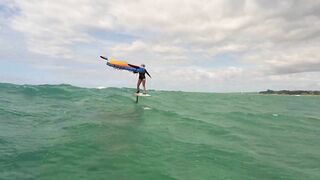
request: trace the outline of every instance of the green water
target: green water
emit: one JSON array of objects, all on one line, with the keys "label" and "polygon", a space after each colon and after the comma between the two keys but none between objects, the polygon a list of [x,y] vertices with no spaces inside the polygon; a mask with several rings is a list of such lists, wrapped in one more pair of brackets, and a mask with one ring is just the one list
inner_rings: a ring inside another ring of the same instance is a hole
[{"label": "green water", "polygon": [[151,97],[140,97],[138,105],[132,95],[133,89],[108,88],[104,89],[87,89],[64,85],[27,86],[7,84],[0,84],[0,179],[121,179],[154,180],[176,179],[187,180],[234,179],[248,180],[253,179],[320,179],[320,96],[281,96],[250,94],[227,94],[150,91]]}]

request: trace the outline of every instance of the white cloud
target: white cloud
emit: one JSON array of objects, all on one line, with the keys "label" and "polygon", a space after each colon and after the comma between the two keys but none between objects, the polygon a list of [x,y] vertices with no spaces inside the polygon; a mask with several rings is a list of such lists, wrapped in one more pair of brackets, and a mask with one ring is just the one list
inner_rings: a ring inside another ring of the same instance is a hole
[{"label": "white cloud", "polygon": [[185,53],[186,50],[178,46],[170,44],[166,44],[161,42],[157,43],[153,42],[144,42],[139,40],[133,42],[129,44],[119,44],[109,48],[108,52],[113,56],[126,59],[129,57],[133,57],[130,59],[133,61],[138,61],[138,63],[147,63],[151,65],[163,65],[161,66],[170,65],[177,65],[177,63],[185,63],[187,58]]},{"label": "white cloud", "polygon": [[[180,82],[178,86],[190,87],[190,82],[203,81],[213,83],[221,83],[221,89],[235,88],[231,84],[237,84],[238,90],[242,88],[241,82],[248,87],[254,82],[261,85],[260,88],[264,88],[262,81],[272,86],[272,81],[277,82],[272,76],[279,77],[297,73],[304,77],[304,81],[310,82],[308,86],[314,82],[312,75],[316,75],[320,70],[320,11],[320,1],[308,0],[299,0],[295,1],[287,0],[280,1],[272,0],[248,0],[244,1],[222,0],[211,1],[205,0],[187,0],[183,1],[173,0],[150,1],[146,0],[116,0],[112,1],[96,0],[61,0],[51,1],[47,0],[39,1],[33,0],[25,1],[15,0],[10,6],[19,9],[19,13],[10,19],[12,28],[24,34],[27,42],[27,47],[31,52],[64,59],[69,58],[74,58],[79,51],[73,50],[80,44],[85,44],[90,47],[104,46],[106,52],[116,58],[128,60],[138,63],[146,63],[153,68],[162,83],[168,83],[168,88],[175,86],[174,82],[170,83],[172,77]],[[92,32],[99,31],[121,33],[135,37],[127,42],[120,42],[107,38],[104,42]],[[219,55],[232,55],[238,64],[216,67],[217,61],[222,61]],[[283,84],[290,84],[289,79],[283,80]],[[9,6],[9,1],[3,1]],[[167,72],[170,67],[173,71]]]},{"label": "white cloud", "polygon": [[[15,1],[20,11],[18,15],[12,20],[12,28],[19,31],[23,32],[26,36],[29,50],[36,53],[44,54],[55,57],[72,57],[73,53],[71,49],[72,45],[79,43],[87,43],[93,40],[93,38],[85,32],[92,25],[93,21],[90,21],[97,15],[95,12],[95,7],[90,5],[89,1],[64,1],[60,0],[58,1]],[[99,23],[99,19],[94,21],[97,22],[99,26],[104,26],[108,22],[103,23]]]}]

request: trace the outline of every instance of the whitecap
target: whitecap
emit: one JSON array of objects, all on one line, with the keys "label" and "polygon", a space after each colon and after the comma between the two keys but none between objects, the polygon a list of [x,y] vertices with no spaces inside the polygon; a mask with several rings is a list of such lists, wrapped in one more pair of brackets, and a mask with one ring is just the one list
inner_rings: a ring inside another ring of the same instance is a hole
[{"label": "whitecap", "polygon": [[97,89],[105,89],[107,87],[100,86],[98,87],[95,88]]}]

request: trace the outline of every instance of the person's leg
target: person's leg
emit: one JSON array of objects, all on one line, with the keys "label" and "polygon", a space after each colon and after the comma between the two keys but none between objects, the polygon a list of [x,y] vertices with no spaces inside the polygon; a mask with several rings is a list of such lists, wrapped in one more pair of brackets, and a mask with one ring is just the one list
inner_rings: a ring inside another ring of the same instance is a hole
[{"label": "person's leg", "polygon": [[142,83],[144,90],[144,94],[148,93],[147,92],[146,89],[146,79],[144,79],[143,78]]},{"label": "person's leg", "polygon": [[138,79],[137,86],[137,93],[141,92],[140,91],[140,85],[142,81],[141,79]]}]

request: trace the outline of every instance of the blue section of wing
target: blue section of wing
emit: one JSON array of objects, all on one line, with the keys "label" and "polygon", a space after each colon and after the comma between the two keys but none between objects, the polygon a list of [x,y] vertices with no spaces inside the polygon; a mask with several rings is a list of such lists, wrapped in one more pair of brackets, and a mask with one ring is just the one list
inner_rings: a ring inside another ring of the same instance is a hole
[{"label": "blue section of wing", "polygon": [[121,70],[125,70],[133,72],[141,72],[141,73],[145,72],[145,69],[144,68],[140,68],[128,67],[124,67],[115,65],[108,63],[107,64],[108,66]]}]

